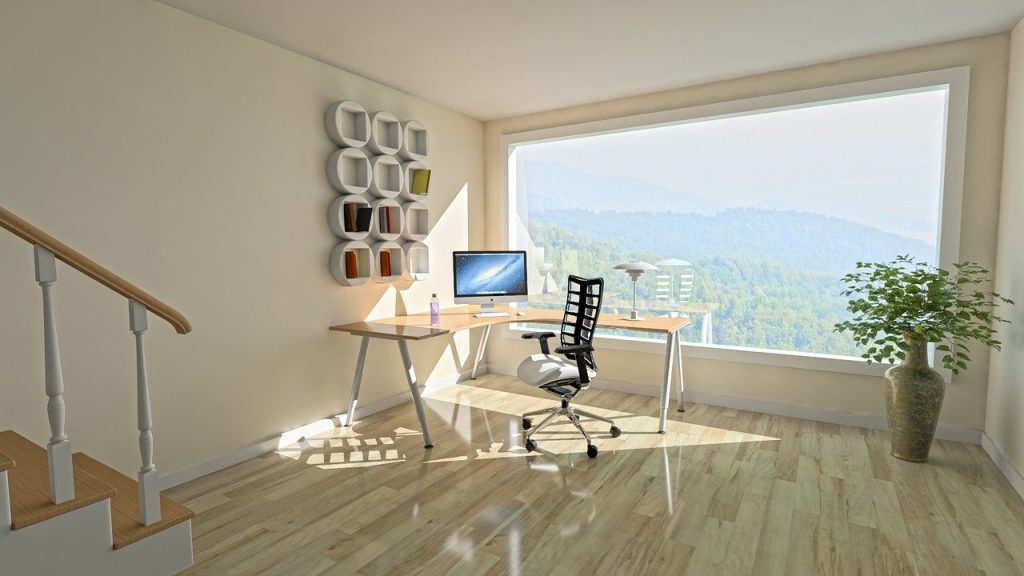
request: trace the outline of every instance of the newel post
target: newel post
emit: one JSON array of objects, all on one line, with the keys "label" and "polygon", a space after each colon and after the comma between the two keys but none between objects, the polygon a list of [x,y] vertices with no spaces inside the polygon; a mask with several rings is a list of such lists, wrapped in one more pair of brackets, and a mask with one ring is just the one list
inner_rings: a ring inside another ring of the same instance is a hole
[{"label": "newel post", "polygon": [[152,423],[147,370],[143,340],[144,334],[148,328],[148,311],[144,305],[133,300],[129,300],[130,328],[136,338],[138,420],[139,442],[142,464],[138,474],[139,492],[139,521],[146,526],[159,522],[161,516],[160,499],[157,471],[153,461],[153,444]]},{"label": "newel post", "polygon": [[48,397],[47,410],[51,436],[47,446],[49,473],[50,500],[56,505],[74,499],[75,495],[71,446],[65,431],[65,405],[63,397],[64,389],[55,314],[52,296],[52,287],[57,282],[55,254],[37,244],[34,248],[35,271],[36,279],[42,290],[43,309],[45,390]]}]

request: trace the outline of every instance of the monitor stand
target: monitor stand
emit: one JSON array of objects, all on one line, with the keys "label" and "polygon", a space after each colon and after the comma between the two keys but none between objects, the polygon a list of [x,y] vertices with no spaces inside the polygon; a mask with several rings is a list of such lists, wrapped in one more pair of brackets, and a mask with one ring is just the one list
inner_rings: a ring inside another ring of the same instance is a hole
[{"label": "monitor stand", "polygon": [[480,312],[474,315],[476,317],[503,317],[511,315],[507,312],[497,311],[493,303],[488,303],[486,304],[482,304],[481,307]]}]

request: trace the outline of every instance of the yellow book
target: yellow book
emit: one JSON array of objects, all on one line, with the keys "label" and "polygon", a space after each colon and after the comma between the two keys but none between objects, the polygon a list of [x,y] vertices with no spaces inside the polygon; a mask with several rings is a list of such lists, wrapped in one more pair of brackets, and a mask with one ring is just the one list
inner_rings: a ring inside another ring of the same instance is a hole
[{"label": "yellow book", "polygon": [[430,176],[431,171],[426,169],[421,169],[419,170],[414,170],[413,173],[412,183],[410,187],[410,191],[412,194],[423,195],[428,195]]}]

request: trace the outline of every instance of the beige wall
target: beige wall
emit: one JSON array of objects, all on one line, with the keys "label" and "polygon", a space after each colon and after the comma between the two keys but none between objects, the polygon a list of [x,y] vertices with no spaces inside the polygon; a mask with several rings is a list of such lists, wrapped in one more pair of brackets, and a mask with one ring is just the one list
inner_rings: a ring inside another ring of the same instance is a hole
[{"label": "beige wall", "polygon": [[1004,156],[996,290],[1017,302],[1016,306],[1005,309],[1004,314],[1012,323],[1002,327],[998,337],[1003,343],[1002,352],[993,352],[990,367],[988,409],[985,428],[986,433],[1011,461],[1019,473],[1024,470],[1024,362],[1024,245],[1024,116],[1024,20],[1013,31],[1011,39]]},{"label": "beige wall", "polygon": [[[450,250],[483,244],[482,124],[422,100],[154,2],[134,0],[4,0],[0,14],[0,203],[185,312],[196,329],[182,337],[153,317],[148,343],[158,465],[163,474],[176,471],[346,409],[358,339],[326,332],[328,325],[394,313],[395,308],[425,309],[431,292],[450,294]],[[421,121],[430,129],[432,181],[432,278],[412,286],[342,288],[327,273],[327,256],[335,241],[326,223],[326,209],[335,194],[325,179],[324,164],[333,147],[323,131],[323,109],[340,97]],[[125,301],[61,265],[56,300],[67,390],[68,429],[72,444],[128,472],[138,468],[133,347]],[[48,438],[42,376],[40,295],[34,283],[30,246],[0,230],[0,429],[12,428],[41,443]],[[373,343],[362,398],[366,403],[408,391],[394,345]],[[414,356],[422,378],[451,376],[458,370],[446,340],[414,345]],[[455,340],[461,363],[472,357],[468,336]]]},{"label": "beige wall", "polygon": [[[970,103],[960,258],[994,266],[1004,117],[1008,36],[1004,34],[808,67],[491,122],[485,125],[485,168],[487,222],[498,223],[504,195],[499,168],[505,160],[500,145],[500,135],[531,130],[799,90],[964,65],[971,65]],[[687,388],[697,391],[821,409],[878,416],[884,414],[879,378],[690,358],[686,364]],[[979,430],[984,426],[988,352],[977,350],[970,370],[958,377],[948,389],[941,425]],[[662,377],[661,353],[601,351],[602,377],[656,386]],[[488,362],[510,369],[534,349],[527,343],[508,341],[508,345],[488,347]],[[505,242],[497,225],[487,227],[487,246],[501,247]]]}]

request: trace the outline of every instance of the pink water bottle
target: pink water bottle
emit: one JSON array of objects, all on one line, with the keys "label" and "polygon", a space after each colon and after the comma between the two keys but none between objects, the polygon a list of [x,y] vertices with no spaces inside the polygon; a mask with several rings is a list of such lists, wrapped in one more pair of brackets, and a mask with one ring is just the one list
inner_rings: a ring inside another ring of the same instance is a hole
[{"label": "pink water bottle", "polygon": [[432,326],[436,326],[439,324],[440,316],[440,303],[435,292],[432,296],[430,303],[430,322]]}]

